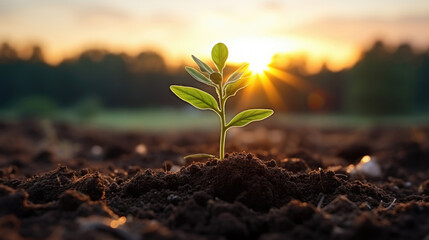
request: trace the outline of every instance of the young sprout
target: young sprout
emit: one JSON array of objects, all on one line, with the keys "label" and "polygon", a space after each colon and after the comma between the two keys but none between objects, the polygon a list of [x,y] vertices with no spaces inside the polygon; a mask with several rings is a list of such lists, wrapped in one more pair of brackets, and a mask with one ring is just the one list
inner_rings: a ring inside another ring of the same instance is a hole
[{"label": "young sprout", "polygon": [[[213,48],[211,54],[212,59],[218,71],[212,69],[211,67],[194,56],[192,57],[199,67],[200,71],[190,67],[185,67],[186,71],[195,79],[200,82],[206,84],[215,88],[218,96],[218,101],[210,94],[196,88],[191,87],[174,85],[170,86],[171,91],[181,99],[186,102],[199,109],[206,110],[212,110],[220,117],[221,127],[219,153],[219,159],[223,160],[225,153],[225,140],[227,131],[233,127],[242,127],[252,122],[262,120],[272,115],[274,110],[268,109],[252,109],[246,110],[238,114],[228,123],[225,116],[227,112],[225,108],[227,99],[235,95],[240,90],[248,86],[253,80],[250,74],[246,74],[249,64],[246,63],[241,66],[225,80],[223,72],[228,56],[228,50],[225,44],[221,43],[217,43]],[[185,158],[205,158],[214,157],[213,155],[205,154],[193,154]]]}]

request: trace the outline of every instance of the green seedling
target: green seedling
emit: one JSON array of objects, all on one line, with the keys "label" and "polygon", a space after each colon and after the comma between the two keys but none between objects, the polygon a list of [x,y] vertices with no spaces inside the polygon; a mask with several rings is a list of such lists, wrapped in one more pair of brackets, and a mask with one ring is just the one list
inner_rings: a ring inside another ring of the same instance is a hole
[{"label": "green seedling", "polygon": [[[228,130],[234,127],[242,127],[252,122],[262,120],[272,115],[274,110],[268,109],[250,109],[239,113],[227,123],[226,118],[226,101],[231,97],[236,95],[238,91],[248,86],[254,79],[248,70],[249,64],[246,63],[241,66],[226,79],[223,72],[228,56],[228,49],[224,43],[218,43],[212,48],[211,56],[217,70],[214,70],[208,65],[194,56],[192,56],[193,60],[197,63],[200,71],[191,67],[185,67],[186,71],[196,80],[200,82],[215,88],[218,97],[218,101],[210,94],[196,88],[191,87],[174,85],[170,86],[171,91],[181,99],[186,102],[199,109],[206,110],[212,110],[219,116],[221,124],[220,142],[219,151],[219,159],[223,160],[225,153],[225,144],[226,134]],[[207,154],[193,154],[185,158],[209,158],[215,156]]]}]

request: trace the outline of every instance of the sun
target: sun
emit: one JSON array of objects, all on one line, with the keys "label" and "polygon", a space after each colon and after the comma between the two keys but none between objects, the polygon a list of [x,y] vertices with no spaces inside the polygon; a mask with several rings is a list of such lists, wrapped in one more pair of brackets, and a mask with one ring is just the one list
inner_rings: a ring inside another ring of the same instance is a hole
[{"label": "sun", "polygon": [[239,40],[230,42],[232,43],[228,43],[230,50],[230,55],[229,57],[230,61],[239,63],[244,62],[249,62],[249,70],[254,74],[263,74],[267,70],[272,60],[272,58],[278,51],[276,47],[278,44],[274,42],[269,39],[259,38],[247,38]]},{"label": "sun", "polygon": [[249,71],[250,71],[254,74],[262,74],[266,71],[267,71],[271,62],[271,60],[272,56],[270,56],[264,53],[262,53],[257,56],[256,56],[252,59],[249,58]]}]

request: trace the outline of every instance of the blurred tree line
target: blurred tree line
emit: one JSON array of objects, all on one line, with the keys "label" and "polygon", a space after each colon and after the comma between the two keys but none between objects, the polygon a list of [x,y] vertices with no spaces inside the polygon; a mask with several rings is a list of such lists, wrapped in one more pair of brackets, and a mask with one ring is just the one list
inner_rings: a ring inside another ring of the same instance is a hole
[{"label": "blurred tree line", "polygon": [[[182,66],[176,69],[168,68],[162,56],[154,52],[143,52],[134,57],[124,54],[114,54],[104,50],[88,50],[73,59],[68,59],[55,66],[49,65],[44,60],[43,51],[40,47],[34,46],[30,57],[23,59],[11,45],[4,43],[0,48],[0,108],[21,108],[44,112],[48,108],[60,108],[73,107],[84,115],[98,106],[104,106],[108,108],[134,108],[168,106],[185,106],[170,93],[169,86],[174,83],[202,87],[187,75]],[[335,73],[324,66],[317,74],[307,74],[305,57],[291,57],[286,65],[274,56],[272,65],[308,86],[303,89],[281,80],[282,76],[268,75],[272,84],[279,94],[281,103],[275,104],[274,108],[291,112],[331,112],[370,115],[403,114],[429,111],[429,53],[416,53],[408,43],[391,50],[378,40],[369,50],[362,53],[362,58],[352,67]],[[261,82],[256,82],[251,90],[252,94],[250,98],[243,97],[247,93],[241,93],[241,97],[231,103],[237,107],[249,104],[263,107],[272,104]],[[226,71],[233,71],[231,65]]]}]

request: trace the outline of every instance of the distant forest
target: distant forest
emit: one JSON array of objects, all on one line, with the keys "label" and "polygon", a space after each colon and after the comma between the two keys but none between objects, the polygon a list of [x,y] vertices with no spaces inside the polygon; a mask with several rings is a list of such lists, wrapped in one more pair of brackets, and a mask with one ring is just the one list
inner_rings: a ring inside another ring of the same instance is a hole
[{"label": "distant forest", "polygon": [[[162,56],[154,52],[143,52],[134,57],[124,54],[113,54],[106,50],[89,50],[72,59],[65,60],[58,65],[53,66],[44,62],[43,49],[34,46],[31,57],[24,59],[20,58],[18,52],[7,42],[0,47],[0,108],[8,109],[36,103],[67,108],[90,99],[97,102],[105,108],[183,107],[187,105],[177,99],[169,90],[169,84],[180,84],[202,87],[190,77],[182,67],[175,69],[168,68]],[[388,47],[380,41],[376,41],[371,48],[363,52],[361,58],[353,67],[336,72],[331,71],[325,66],[318,73],[310,74],[306,73],[305,58],[292,57],[286,66],[274,56],[272,65],[309,86],[304,90],[270,75],[267,75],[281,98],[274,104],[270,101],[271,93],[264,93],[264,86],[256,80],[251,95],[244,97],[247,90],[239,93],[240,97],[230,103],[238,108],[242,106],[270,107],[287,112],[320,112],[343,113],[366,115],[385,115],[429,112],[429,51],[422,53],[415,52],[410,44],[403,44],[393,48]],[[232,70],[234,66],[229,66],[228,71]]]}]

